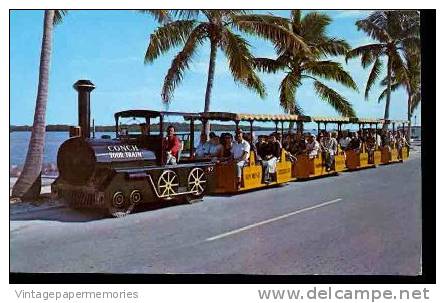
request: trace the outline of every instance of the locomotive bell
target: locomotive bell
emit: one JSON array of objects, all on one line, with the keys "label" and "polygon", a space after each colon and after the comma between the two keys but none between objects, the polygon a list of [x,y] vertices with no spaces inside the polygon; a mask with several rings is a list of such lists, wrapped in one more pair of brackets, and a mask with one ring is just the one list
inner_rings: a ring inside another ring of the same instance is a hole
[{"label": "locomotive bell", "polygon": [[90,92],[95,89],[95,85],[89,80],[78,80],[73,86],[78,93],[78,124],[81,128],[81,136],[85,138],[90,138]]}]

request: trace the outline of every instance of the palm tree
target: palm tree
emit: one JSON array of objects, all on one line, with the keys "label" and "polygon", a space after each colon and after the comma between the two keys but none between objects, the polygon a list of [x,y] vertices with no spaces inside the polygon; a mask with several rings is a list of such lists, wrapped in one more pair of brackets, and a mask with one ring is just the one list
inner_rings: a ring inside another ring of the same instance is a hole
[{"label": "palm tree", "polygon": [[[365,93],[365,98],[367,99],[371,88],[380,75],[383,64],[381,58],[387,57],[386,76],[388,79],[392,79],[392,74],[394,70],[401,70],[403,65],[403,53],[407,53],[419,48],[420,42],[419,29],[420,23],[415,21],[418,17],[418,12],[414,11],[378,11],[373,13],[365,19],[357,21],[356,25],[358,29],[363,31],[378,42],[376,43],[360,46],[350,51],[346,56],[346,60],[356,57],[361,56],[362,66],[365,68],[373,64],[366,86]],[[391,97],[391,81],[387,81],[387,87],[386,102],[384,116],[385,121],[389,119],[389,113]],[[384,128],[387,128],[388,124],[384,124]]]},{"label": "palm tree", "polygon": [[303,80],[309,80],[313,82],[315,91],[322,99],[326,101],[339,113],[345,116],[356,116],[352,106],[345,98],[333,89],[322,83],[320,79],[331,80],[339,83],[355,90],[357,90],[356,84],[351,77],[343,68],[341,64],[327,59],[330,56],[346,55],[350,48],[347,42],[341,39],[331,37],[326,34],[326,29],[332,20],[328,15],[316,12],[308,13],[303,17],[300,10],[292,10],[290,19],[286,19],[286,26],[308,46],[309,51],[301,50],[296,51],[286,48],[276,48],[278,57],[276,59],[264,58],[255,58],[254,63],[255,67],[263,72],[275,73],[283,70],[286,74],[281,83],[279,88],[280,94],[280,104],[286,113],[297,114],[302,114],[302,109],[296,101],[296,89],[302,85]]},{"label": "palm tree", "polygon": [[[171,102],[174,90],[182,80],[186,69],[188,69],[199,45],[203,44],[206,40],[210,42],[210,54],[204,108],[204,112],[210,111],[211,95],[215,72],[215,62],[218,49],[221,49],[228,59],[230,70],[235,81],[241,83],[258,94],[262,99],[266,94],[263,83],[256,74],[252,65],[253,57],[249,49],[249,42],[236,32],[238,31],[254,35],[270,40],[279,48],[288,48],[295,51],[300,50],[308,51],[306,44],[297,36],[283,26],[286,21],[282,18],[270,15],[248,14],[242,10],[179,10],[172,13],[180,18],[167,23],[160,27],[151,35],[145,58],[145,63],[152,63],[158,56],[167,52],[171,49],[182,45],[182,50],[175,56],[165,78],[161,94],[163,102],[167,103]],[[209,133],[209,126],[206,122],[205,131]]]},{"label": "palm tree", "polygon": [[[408,134],[408,143],[411,135],[411,123],[412,115],[414,111],[420,103],[421,99],[421,62],[419,53],[408,53],[405,61],[400,70],[394,71],[391,86],[391,91],[394,91],[401,87],[403,87],[406,91],[408,96],[407,101]],[[379,102],[384,99],[387,94],[387,89],[384,89],[380,95],[378,100]],[[382,86],[386,86],[388,81],[386,76],[381,82]]]},{"label": "palm tree", "polygon": [[41,52],[40,60],[39,75],[36,103],[33,126],[27,154],[23,169],[17,181],[14,185],[12,191],[12,197],[25,198],[34,198],[40,194],[41,182],[41,172],[43,161],[43,156],[45,141],[45,119],[46,107],[48,96],[48,87],[51,51],[52,51],[52,40],[53,26],[61,22],[63,17],[67,12],[63,10],[45,10]]}]

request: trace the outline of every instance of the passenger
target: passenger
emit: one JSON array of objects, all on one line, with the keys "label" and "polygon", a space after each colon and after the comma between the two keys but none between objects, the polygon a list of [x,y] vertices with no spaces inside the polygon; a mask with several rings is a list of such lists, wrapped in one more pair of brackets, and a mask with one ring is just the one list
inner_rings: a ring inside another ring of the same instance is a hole
[{"label": "passenger", "polygon": [[386,130],[382,130],[382,149],[383,149],[389,152],[391,151],[391,145],[390,147],[391,141],[391,137],[389,133],[390,132]]},{"label": "passenger", "polygon": [[396,136],[396,145],[398,153],[398,157],[399,159],[403,159],[403,153],[402,155],[403,147],[405,147],[407,144],[407,142],[405,138],[400,131],[397,131]]},{"label": "passenger", "polygon": [[373,163],[374,161],[374,152],[376,148],[376,141],[375,136],[371,133],[373,132],[368,132],[365,143],[366,152],[368,153],[368,163]]},{"label": "passenger", "polygon": [[345,131],[341,133],[342,135],[341,139],[340,137],[338,144],[339,143],[341,151],[344,155],[344,153],[347,149],[351,140],[351,139],[346,131]]},{"label": "passenger", "polygon": [[210,142],[209,142],[207,134],[204,132],[202,132],[200,136],[200,142],[196,148],[195,155],[196,158],[203,158],[207,157],[210,153]]},{"label": "passenger", "polygon": [[222,159],[229,159],[231,156],[231,152],[233,140],[233,136],[229,133],[225,133],[220,136],[223,138],[223,145],[222,143],[223,148],[222,149],[219,158]]},{"label": "passenger", "polygon": [[215,159],[221,154],[223,147],[220,143],[220,139],[214,132],[210,132],[209,137],[210,137],[209,152],[209,156]]},{"label": "passenger", "polygon": [[167,129],[167,135],[163,142],[163,149],[166,154],[166,165],[173,165],[177,164],[178,154],[180,147],[180,141],[175,134],[175,130],[173,125],[169,125]]},{"label": "passenger", "polygon": [[[335,154],[336,154],[338,148],[338,144],[336,139],[332,136],[332,134],[328,132],[325,137],[323,147],[324,145],[325,153],[325,163],[326,171],[331,171],[334,167]],[[335,135],[336,137],[336,132]]]},{"label": "passenger", "polygon": [[265,157],[265,155],[267,145],[266,136],[259,135],[261,136],[258,137],[258,141],[255,145],[257,152],[258,156],[258,160],[262,161],[261,160]]},{"label": "passenger", "polygon": [[278,136],[271,134],[268,139],[267,147],[265,149],[265,154],[262,162],[263,168],[263,173],[264,177],[263,182],[267,184],[271,182],[270,178],[270,174],[275,174],[276,170],[276,164],[281,153],[281,148],[279,143],[277,139]]},{"label": "passenger", "polygon": [[260,162],[262,158],[261,157],[258,153],[258,151],[255,144],[254,145],[255,139],[255,134],[253,131],[252,134],[245,134],[245,140],[250,144],[250,148],[251,150],[254,154],[255,159],[254,157],[255,162]]},{"label": "passenger", "polygon": [[247,141],[243,139],[243,134],[241,129],[237,129],[235,136],[235,141],[232,143],[231,152],[233,159],[236,164],[236,176],[237,178],[236,183],[237,189],[241,189],[241,182],[242,170],[250,156],[250,145]]},{"label": "passenger", "polygon": [[310,134],[310,135],[306,144],[305,152],[307,153],[310,159],[317,157],[320,150],[320,146],[316,139],[316,137],[314,134]]},{"label": "passenger", "polygon": [[361,149],[361,141],[358,136],[357,132],[354,132],[353,131],[351,140],[347,148],[349,150],[351,150],[357,153],[359,153]]}]

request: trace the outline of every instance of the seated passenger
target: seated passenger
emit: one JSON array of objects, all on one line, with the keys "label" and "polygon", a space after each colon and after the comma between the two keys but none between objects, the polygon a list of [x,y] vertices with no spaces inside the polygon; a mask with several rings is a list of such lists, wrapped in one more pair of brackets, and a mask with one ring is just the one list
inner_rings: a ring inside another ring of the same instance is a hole
[{"label": "seated passenger", "polygon": [[407,144],[407,142],[405,138],[400,131],[397,131],[395,141],[396,139],[396,145],[398,152],[398,158],[401,159],[403,158],[402,154],[403,146],[404,148]]},{"label": "seated passenger", "polygon": [[341,137],[338,142],[340,147],[341,152],[342,152],[346,151],[348,147],[351,140],[351,139],[346,131],[345,131],[341,133]]},{"label": "seated passenger", "polygon": [[281,148],[276,135],[275,137],[273,134],[269,136],[267,145],[265,149],[264,156],[263,160],[262,160],[264,180],[263,181],[265,184],[270,183],[270,174],[274,174],[276,171],[276,167],[277,161],[280,156],[281,152]]},{"label": "seated passenger", "polygon": [[233,136],[229,133],[224,133],[221,135],[222,141],[222,149],[219,156],[220,159],[226,159],[230,158],[232,154],[231,153],[233,138]]},{"label": "seated passenger", "polygon": [[336,133],[330,133],[328,131],[325,136],[323,144],[325,151],[325,167],[328,172],[333,169],[335,156],[336,152],[337,152],[338,146],[337,140],[333,137],[333,134],[336,136]]},{"label": "seated passenger", "polygon": [[360,152],[362,143],[358,136],[357,132],[354,132],[353,131],[351,140],[347,148],[349,150],[351,150],[358,153]]},{"label": "seated passenger", "polygon": [[381,138],[382,142],[382,149],[387,150],[389,153],[391,150],[391,137],[388,131],[386,130],[382,130],[382,134]]},{"label": "seated passenger", "polygon": [[236,164],[236,179],[237,177],[236,183],[237,189],[240,189],[241,185],[242,168],[244,167],[248,160],[250,155],[250,144],[243,139],[243,134],[241,129],[237,129],[235,136],[235,141],[232,143],[231,152],[233,159]]},{"label": "seated passenger", "polygon": [[260,160],[260,161],[265,157],[265,153],[267,144],[266,139],[268,137],[261,135],[258,137],[258,141],[255,146],[257,151],[258,156],[258,160]]},{"label": "seated passenger", "polygon": [[175,134],[175,130],[173,126],[171,124],[167,129],[167,135],[165,139],[164,137],[163,144],[163,148],[164,152],[166,155],[166,159],[165,164],[168,165],[173,165],[177,164],[178,154],[180,147],[180,141]]},{"label": "seated passenger", "polygon": [[209,152],[210,157],[211,157],[216,159],[221,154],[223,147],[220,143],[220,139],[214,132],[210,132],[209,137],[210,137]]},{"label": "seated passenger", "polygon": [[310,159],[317,157],[320,150],[320,146],[316,139],[316,137],[314,134],[310,134],[310,135],[308,138],[307,145],[306,143],[305,153],[307,153]]},{"label": "seated passenger", "polygon": [[202,132],[200,136],[200,141],[198,145],[194,154],[196,158],[203,158],[207,157],[210,153],[210,142],[208,141],[208,137],[206,133],[204,132]]}]

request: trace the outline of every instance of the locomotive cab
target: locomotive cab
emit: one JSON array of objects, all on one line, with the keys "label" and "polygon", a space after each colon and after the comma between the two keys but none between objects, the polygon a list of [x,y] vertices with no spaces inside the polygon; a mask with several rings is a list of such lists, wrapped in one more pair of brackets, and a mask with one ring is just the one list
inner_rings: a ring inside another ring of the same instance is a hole
[{"label": "locomotive cab", "polygon": [[[80,123],[81,136],[73,137],[64,142],[59,149],[57,159],[59,175],[52,185],[52,194],[74,208],[85,207],[103,208],[108,210],[111,215],[118,217],[128,214],[139,204],[183,198],[190,203],[199,199],[206,193],[208,176],[213,172],[213,162],[193,159],[193,148],[183,149],[187,147],[193,147],[194,129],[194,114],[143,110],[130,110],[121,112],[115,113],[115,138],[90,138],[90,133],[84,130],[88,128]],[[164,134],[164,125],[166,116],[186,117],[190,124],[187,134],[177,135],[182,144],[181,157],[175,165],[167,165]],[[88,111],[79,105],[79,111],[82,117],[79,122],[88,121],[89,117],[85,118],[82,113],[89,112],[89,93],[86,102],[83,89],[86,79],[74,86],[79,90],[79,104],[87,104]],[[91,82],[87,81],[87,88],[91,90]]]}]

